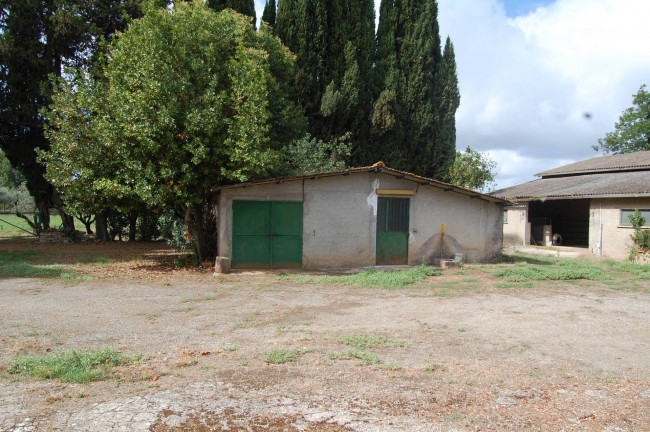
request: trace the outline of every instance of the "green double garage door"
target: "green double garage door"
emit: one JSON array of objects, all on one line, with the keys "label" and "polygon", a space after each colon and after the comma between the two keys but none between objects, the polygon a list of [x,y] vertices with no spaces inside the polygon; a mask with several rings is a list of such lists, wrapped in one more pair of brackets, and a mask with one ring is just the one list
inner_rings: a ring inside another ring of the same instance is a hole
[{"label": "green double garage door", "polygon": [[234,200],[232,206],[233,229],[232,234],[232,264],[234,268],[278,268],[301,267],[302,263],[302,237],[303,209],[302,202],[280,201],[246,201]]}]

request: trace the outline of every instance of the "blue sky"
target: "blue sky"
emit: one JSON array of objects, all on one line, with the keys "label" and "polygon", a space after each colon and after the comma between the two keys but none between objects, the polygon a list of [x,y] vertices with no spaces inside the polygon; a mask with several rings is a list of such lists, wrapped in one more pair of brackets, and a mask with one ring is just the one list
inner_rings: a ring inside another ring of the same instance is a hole
[{"label": "blue sky", "polygon": [[[612,130],[622,111],[632,105],[632,97],[643,83],[650,85],[650,27],[646,22],[650,12],[650,0],[438,0],[441,36],[443,41],[449,35],[455,47],[461,97],[461,104],[457,114],[457,150],[464,150],[467,146],[490,155],[497,163],[497,188],[505,187],[536,179],[533,174],[600,154],[591,149],[607,132]],[[260,17],[265,0],[256,0],[257,11]]]},{"label": "blue sky", "polygon": [[512,18],[530,13],[535,11],[539,7],[543,7],[553,3],[553,0],[503,0],[504,8],[507,16]]}]

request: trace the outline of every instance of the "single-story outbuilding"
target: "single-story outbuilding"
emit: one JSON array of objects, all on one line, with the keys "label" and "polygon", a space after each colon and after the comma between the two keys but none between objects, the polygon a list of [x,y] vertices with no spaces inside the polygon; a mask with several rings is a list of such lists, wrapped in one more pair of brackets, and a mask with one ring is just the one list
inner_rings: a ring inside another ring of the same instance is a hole
[{"label": "single-story outbuilding", "polygon": [[632,243],[630,237],[633,231],[628,217],[636,208],[646,217],[646,224],[650,225],[650,151],[640,152],[596,157],[563,166],[537,174],[541,179],[493,192],[493,196],[514,202],[513,206],[507,208],[503,227],[504,245],[533,244],[544,245],[557,244],[586,248],[593,254],[615,258],[627,258]]},{"label": "single-story outbuilding", "polygon": [[369,167],[353,168],[335,172],[271,179],[215,188],[213,200],[218,220],[218,256],[230,258],[232,268],[324,268],[431,263],[437,258],[452,258],[459,252],[470,262],[489,262],[500,256],[502,249],[502,223],[503,207],[509,203],[502,199],[386,167],[381,162]]}]

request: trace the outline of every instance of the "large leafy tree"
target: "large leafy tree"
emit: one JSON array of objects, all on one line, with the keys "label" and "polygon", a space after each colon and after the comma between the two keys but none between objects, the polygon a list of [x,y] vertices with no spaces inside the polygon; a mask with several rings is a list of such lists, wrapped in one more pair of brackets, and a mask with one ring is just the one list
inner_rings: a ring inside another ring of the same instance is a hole
[{"label": "large leafy tree", "polygon": [[486,154],[475,151],[468,146],[464,152],[457,152],[454,162],[448,173],[443,179],[447,182],[456,185],[478,190],[485,191],[493,189],[495,185],[496,168],[497,164]]},{"label": "large leafy tree", "polygon": [[[75,82],[65,82],[58,91],[48,116],[52,149],[42,155],[48,166],[47,176],[72,204],[88,195],[100,196],[103,201],[120,203],[135,199],[174,210],[183,215],[187,229],[194,239],[199,258],[205,259],[213,252],[212,231],[208,223],[210,189],[221,184],[248,180],[267,175],[281,163],[285,144],[304,134],[304,120],[299,110],[288,98],[293,70],[293,59],[287,48],[274,38],[266,25],[258,33],[249,18],[229,10],[217,13],[198,2],[178,3],[171,9],[150,9],[113,43],[104,70],[104,80],[100,81],[79,70]],[[90,149],[87,158],[79,158],[82,148]]]},{"label": "large leafy tree", "polygon": [[[116,30],[124,29],[130,17],[140,15],[139,0],[118,0],[109,2],[101,0],[0,0],[0,125],[0,146],[5,152],[13,167],[25,174],[27,186],[44,216],[46,227],[49,222],[49,208],[53,206],[61,208],[62,203],[52,185],[43,177],[44,167],[37,162],[36,149],[48,149],[49,143],[44,134],[44,121],[41,110],[51,102],[51,89],[49,75],[60,76],[65,66],[88,67],[100,50],[102,40],[109,40]],[[69,228],[72,223],[72,217],[63,217]]]},{"label": "large leafy tree", "polygon": [[650,92],[646,91],[646,86],[644,83],[633,97],[633,106],[624,111],[615,125],[614,131],[607,133],[605,137],[598,140],[599,145],[593,146],[594,150],[601,151],[605,154],[611,153],[616,154],[650,150]]},{"label": "large leafy tree", "polygon": [[380,7],[380,19],[377,34],[376,76],[377,82],[373,118],[375,152],[386,162],[398,168],[435,178],[443,178],[453,162],[455,154],[455,114],[459,101],[453,47],[449,40],[446,46],[444,58],[441,49],[437,13],[437,4],[435,0],[382,0]]}]

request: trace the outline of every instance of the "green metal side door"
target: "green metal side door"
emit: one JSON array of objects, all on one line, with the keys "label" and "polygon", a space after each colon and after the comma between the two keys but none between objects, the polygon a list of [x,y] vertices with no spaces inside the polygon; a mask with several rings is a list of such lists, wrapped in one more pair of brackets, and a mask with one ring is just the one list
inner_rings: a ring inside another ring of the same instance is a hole
[{"label": "green metal side door", "polygon": [[408,243],[409,221],[409,198],[396,198],[378,197],[377,230],[376,259],[377,265],[395,265],[408,264]]},{"label": "green metal side door", "polygon": [[232,206],[233,223],[232,238],[232,266],[240,268],[249,268],[270,267],[270,215],[271,203],[260,201],[233,201]]},{"label": "green metal side door", "polygon": [[271,236],[270,245],[271,267],[278,268],[300,267],[302,263],[302,202],[271,202]]},{"label": "green metal side door", "polygon": [[232,243],[232,267],[237,268],[277,268],[298,267],[302,266],[302,202],[262,201],[233,201],[232,214],[233,218]]}]

